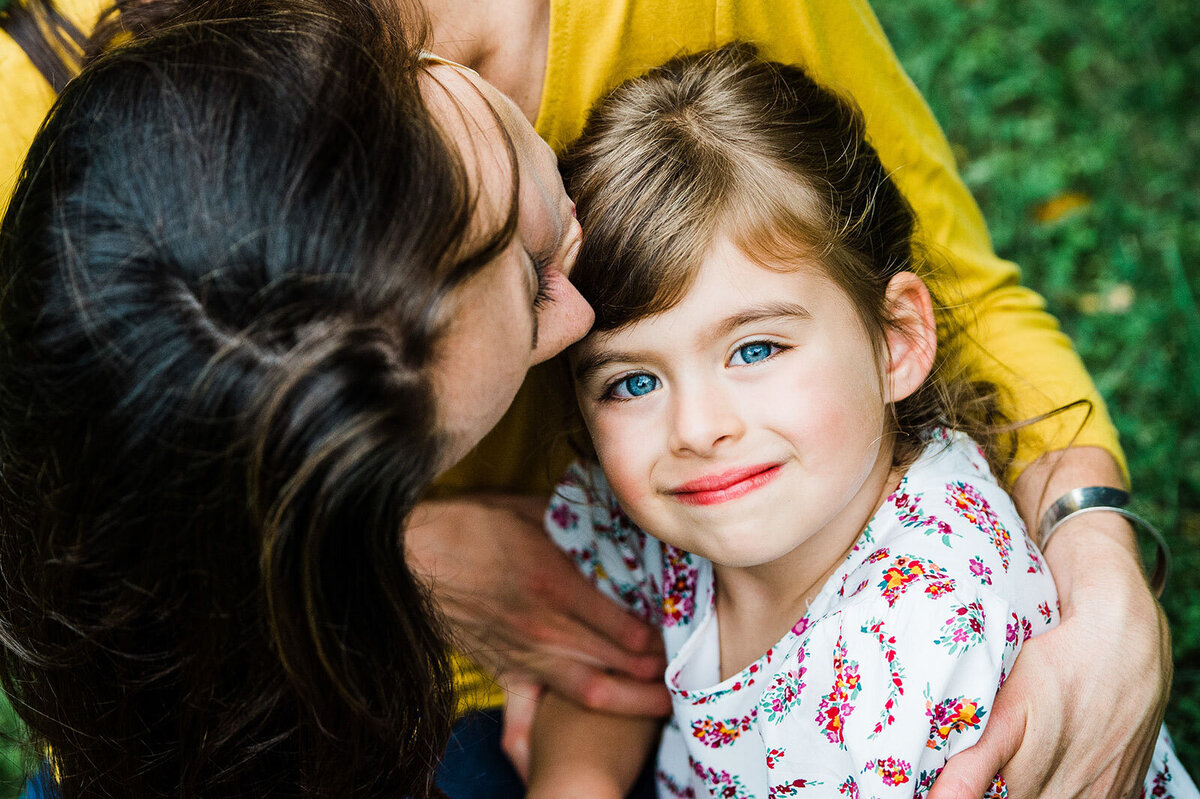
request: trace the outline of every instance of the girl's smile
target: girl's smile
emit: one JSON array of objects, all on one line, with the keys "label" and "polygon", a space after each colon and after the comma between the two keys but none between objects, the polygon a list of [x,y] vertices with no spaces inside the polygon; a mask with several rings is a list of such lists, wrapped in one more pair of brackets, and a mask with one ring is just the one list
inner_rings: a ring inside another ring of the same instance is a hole
[{"label": "girl's smile", "polygon": [[679,502],[689,505],[715,505],[737,499],[769,483],[780,474],[784,464],[774,463],[733,469],[720,473],[702,477],[671,489],[667,492],[675,497]]}]

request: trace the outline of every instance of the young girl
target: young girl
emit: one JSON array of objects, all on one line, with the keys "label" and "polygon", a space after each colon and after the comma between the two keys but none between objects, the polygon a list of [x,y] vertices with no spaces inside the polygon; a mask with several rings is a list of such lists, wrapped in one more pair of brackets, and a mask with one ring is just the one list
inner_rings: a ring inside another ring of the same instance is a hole
[{"label": "young girl", "polygon": [[[1059,622],[1054,584],[1003,487],[1012,453],[993,390],[956,370],[954,321],[936,307],[921,275],[928,265],[913,251],[913,215],[864,139],[862,119],[850,104],[818,86],[797,68],[762,61],[746,46],[679,59],[617,89],[599,106],[566,165],[587,237],[573,279],[597,312],[596,327],[571,355],[578,396],[598,463],[571,469],[546,515],[550,533],[602,590],[663,628],[674,713],[662,735],[657,762],[659,796],[925,796],[947,758],[976,742],[1023,641]],[[533,739],[530,795],[622,796],[655,730],[637,721],[598,717],[553,696],[540,708]],[[1147,795],[1197,796],[1162,734],[1145,785]],[[990,795],[1006,796],[1005,780],[997,774]]]}]

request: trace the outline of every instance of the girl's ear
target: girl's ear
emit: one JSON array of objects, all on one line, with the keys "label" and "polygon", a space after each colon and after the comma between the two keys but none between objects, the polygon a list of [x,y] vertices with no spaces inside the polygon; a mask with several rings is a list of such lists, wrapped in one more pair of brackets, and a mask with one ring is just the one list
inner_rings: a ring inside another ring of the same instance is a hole
[{"label": "girl's ear", "polygon": [[932,367],[937,347],[937,335],[930,294],[923,280],[912,272],[901,272],[892,278],[887,289],[887,301],[893,322],[886,334],[888,349],[888,363],[886,371],[887,402],[897,402],[910,396],[925,380]]}]

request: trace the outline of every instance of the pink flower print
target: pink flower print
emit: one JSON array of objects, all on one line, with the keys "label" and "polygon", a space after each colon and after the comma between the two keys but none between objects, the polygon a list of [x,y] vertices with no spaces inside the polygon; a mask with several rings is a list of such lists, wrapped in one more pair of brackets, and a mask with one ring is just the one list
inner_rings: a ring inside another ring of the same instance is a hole
[{"label": "pink flower print", "polygon": [[705,767],[692,760],[692,767],[697,776],[709,786],[710,796],[722,799],[750,799],[747,790],[738,777],[724,770],[717,771],[711,767]]},{"label": "pink flower print", "polygon": [[843,725],[855,708],[851,701],[857,697],[861,689],[861,679],[858,662],[846,658],[846,650],[843,637],[839,635],[835,648],[833,664],[835,672],[835,682],[829,694],[825,695],[821,700],[815,722],[820,725],[828,740],[845,749]]},{"label": "pink flower print", "polygon": [[579,518],[578,514],[573,510],[567,502],[563,501],[555,501],[550,512],[550,520],[561,530],[566,530],[573,529],[577,526]]},{"label": "pink flower print", "polygon": [[937,703],[933,702],[928,685],[925,690],[926,704],[926,715],[930,722],[930,731],[925,747],[938,751],[943,747],[951,734],[961,732],[968,729],[980,729],[986,712],[979,701],[964,697],[948,698]]},{"label": "pink flower print", "polygon": [[954,589],[955,583],[944,570],[931,561],[901,555],[894,558],[890,567],[884,571],[878,587],[890,608],[904,594],[913,583],[924,580],[926,594],[936,598]]},{"label": "pink flower print", "polygon": [[1015,612],[1010,614],[1010,620],[1006,625],[1006,645],[1011,646],[1015,645],[1018,641],[1018,637],[1020,629],[1020,620]]},{"label": "pink flower print", "polygon": [[807,788],[823,784],[823,782],[801,778],[797,778],[789,782],[769,787],[769,799],[774,799],[788,797],[794,797],[798,795],[798,789]]},{"label": "pink flower print", "polygon": [[1006,572],[1009,567],[1012,548],[1011,536],[992,510],[987,502],[974,486],[958,481],[946,485],[947,492],[946,503],[960,516],[988,535],[1000,556],[1002,566]]},{"label": "pink flower print", "polygon": [[868,761],[863,772],[873,771],[880,776],[884,785],[890,787],[895,787],[909,782],[911,773],[911,765],[906,761],[890,757]]},{"label": "pink flower print", "polygon": [[899,660],[895,637],[887,632],[883,621],[874,619],[861,628],[861,632],[875,635],[885,662],[889,665],[891,683],[888,689],[888,695],[880,712],[880,717],[868,739],[873,739],[895,722],[894,709],[899,698],[904,692],[904,670]]},{"label": "pink flower print", "polygon": [[923,495],[919,494],[912,496],[905,492],[898,492],[892,496],[897,509],[897,517],[903,527],[922,529],[925,535],[938,535],[945,546],[951,546],[951,536],[962,537],[949,524],[933,516],[922,512],[921,507]]},{"label": "pink flower print", "polygon": [[[809,617],[807,615],[803,617],[793,626],[791,631],[793,635],[800,636],[804,635],[810,625]],[[801,659],[803,659],[803,650],[801,650]]]},{"label": "pink flower print", "polygon": [[[759,708],[765,713],[767,721],[772,724],[780,722],[797,703],[806,684],[801,679],[806,672],[806,668],[801,665],[795,669],[777,675],[772,683],[763,692],[759,700]],[[803,662],[803,649],[799,660]]]},{"label": "pink flower print", "polygon": [[772,748],[768,750],[766,757],[766,764],[768,769],[774,769],[780,760],[785,756],[786,752],[783,748]]},{"label": "pink flower print", "polygon": [[971,574],[980,579],[981,584],[988,585],[992,585],[992,570],[983,563],[982,559],[973,556],[969,561],[969,566]]},{"label": "pink flower print", "polygon": [[849,777],[839,786],[838,790],[839,794],[847,797],[850,799],[859,799],[860,795],[857,784],[853,777]]},{"label": "pink flower print", "polygon": [[729,745],[735,741],[745,732],[750,730],[757,715],[756,709],[749,714],[739,719],[716,720],[710,716],[692,722],[692,736],[707,746],[714,749]]},{"label": "pink flower print", "polygon": [[664,574],[664,584],[667,589],[663,597],[663,609],[662,624],[664,628],[689,623],[695,612],[695,591],[698,578],[698,571],[694,565],[690,553],[672,546],[663,544],[663,550],[665,555]]},{"label": "pink flower print", "polygon": [[964,652],[972,646],[983,641],[984,623],[984,611],[980,602],[974,602],[956,608],[953,615],[944,622],[941,635],[933,640],[934,645],[946,647],[951,654]]},{"label": "pink flower print", "polygon": [[1029,561],[1029,565],[1027,569],[1027,573],[1044,573],[1044,567],[1041,558],[1037,552],[1032,546],[1028,546],[1027,550]]}]

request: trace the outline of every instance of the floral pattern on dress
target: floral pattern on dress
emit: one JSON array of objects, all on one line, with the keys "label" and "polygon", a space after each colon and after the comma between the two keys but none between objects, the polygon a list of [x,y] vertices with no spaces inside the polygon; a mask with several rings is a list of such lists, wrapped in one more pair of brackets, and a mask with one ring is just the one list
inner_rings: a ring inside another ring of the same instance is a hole
[{"label": "floral pattern on dress", "polygon": [[854,705],[850,703],[858,696],[861,689],[858,662],[847,659],[845,641],[840,635],[834,651],[833,663],[835,674],[835,682],[830,692],[821,699],[816,720],[821,725],[827,739],[845,749],[844,726],[845,720],[854,712]]},{"label": "floral pattern on dress", "polygon": [[926,715],[930,723],[930,729],[926,747],[938,751],[944,747],[952,734],[960,733],[966,730],[982,730],[982,720],[986,713],[979,700],[965,697],[947,698],[938,701],[934,699],[928,686],[924,693],[926,700]]},{"label": "floral pattern on dress", "polygon": [[946,647],[951,654],[963,653],[972,646],[982,642],[984,634],[985,614],[982,604],[978,601],[956,607],[953,614],[944,622],[942,633],[932,642],[936,645]]},{"label": "floral pattern on dress", "polygon": [[883,784],[889,787],[897,787],[910,781],[912,769],[911,764],[906,761],[891,757],[868,761],[862,771],[866,773],[873,772],[880,777]]},{"label": "floral pattern on dress", "polygon": [[784,783],[770,786],[768,795],[770,799],[783,799],[787,797],[794,797],[798,796],[800,790],[825,784],[821,781],[816,781],[804,778],[797,778]]},{"label": "floral pattern on dress", "polygon": [[739,776],[730,774],[727,770],[718,770],[693,762],[692,767],[695,774],[708,786],[711,796],[723,799],[753,799]]},{"label": "floral pattern on dress", "polygon": [[884,661],[888,664],[890,683],[887,689],[887,697],[880,711],[880,718],[867,740],[874,739],[895,722],[894,710],[897,702],[904,692],[904,669],[898,657],[896,637],[887,633],[883,620],[873,619],[860,628],[860,632],[873,634],[878,641]]},{"label": "floral pattern on dress", "polygon": [[989,504],[974,485],[959,481],[955,481],[947,485],[947,503],[956,513],[981,530],[990,534],[992,543],[1000,557],[1003,570],[1008,571],[1013,545],[1011,536],[1005,525],[1001,523]]},{"label": "floral pattern on dress", "polygon": [[901,555],[893,558],[892,563],[883,573],[882,580],[878,586],[889,606],[894,606],[896,602],[914,583],[921,582],[925,584],[924,593],[936,597],[954,590],[955,582],[949,575],[931,560]]},{"label": "floral pattern on dress", "polygon": [[714,749],[730,745],[751,729],[757,716],[757,709],[740,718],[728,719],[715,719],[710,716],[692,721],[692,736],[707,746]]},{"label": "floral pattern on dress", "polygon": [[[795,667],[777,675],[770,685],[765,689],[759,702],[759,709],[769,723],[779,723],[796,705],[805,687],[803,677],[807,670],[804,664],[805,650],[801,649],[798,653],[797,663]],[[768,760],[768,768],[773,768]]]},{"label": "floral pattern on dress", "polygon": [[946,547],[951,546],[951,536],[962,536],[951,525],[924,511],[923,494],[910,495],[904,489],[906,484],[903,480],[900,487],[890,498],[896,509],[899,522],[903,527],[920,529],[926,536],[937,536]]},{"label": "floral pattern on dress", "polygon": [[666,588],[663,598],[662,609],[662,626],[669,627],[688,623],[695,613],[695,591],[698,574],[693,562],[694,555],[681,549],[668,545],[663,545],[666,558],[664,572],[664,584]]}]

